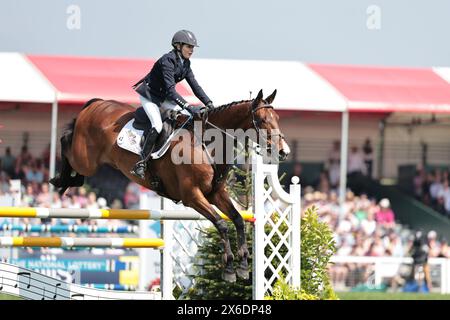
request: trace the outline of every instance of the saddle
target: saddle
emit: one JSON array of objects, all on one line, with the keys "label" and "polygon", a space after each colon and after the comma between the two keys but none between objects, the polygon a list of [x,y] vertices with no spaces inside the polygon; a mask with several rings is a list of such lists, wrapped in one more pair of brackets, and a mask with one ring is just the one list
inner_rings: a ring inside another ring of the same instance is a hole
[{"label": "saddle", "polygon": [[[163,119],[163,125],[161,133],[158,136],[153,149],[155,151],[159,150],[165,143],[169,138],[173,132],[176,128],[177,121],[168,116]],[[141,142],[141,146],[144,141],[148,132],[151,128],[151,123],[148,117],[143,108],[138,108],[135,112],[134,122],[132,126],[137,130],[141,130],[145,132],[144,133]]]},{"label": "saddle", "polygon": [[[142,107],[133,112],[134,117],[128,121],[120,131],[117,137],[117,145],[122,148],[135,154],[140,155],[142,151],[143,143],[151,128],[151,123]],[[151,159],[158,159],[162,157],[169,148],[171,144],[170,141],[177,133],[179,128],[191,128],[193,123],[194,122],[188,120],[193,118],[189,115],[181,114],[175,111],[168,112],[165,112],[162,118],[163,120],[163,127],[154,144],[153,150],[151,155]]]}]

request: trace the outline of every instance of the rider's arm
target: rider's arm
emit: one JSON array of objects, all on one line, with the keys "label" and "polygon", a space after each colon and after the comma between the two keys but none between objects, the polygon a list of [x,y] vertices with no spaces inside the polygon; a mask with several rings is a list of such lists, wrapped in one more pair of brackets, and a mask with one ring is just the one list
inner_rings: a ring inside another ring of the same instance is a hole
[{"label": "rider's arm", "polygon": [[165,87],[167,94],[166,98],[175,102],[182,107],[186,107],[189,105],[186,101],[182,96],[178,94],[175,88],[176,85],[174,73],[175,73],[175,62],[171,59],[167,59],[162,62],[162,69],[163,79]]},{"label": "rider's arm", "polygon": [[205,105],[212,101],[211,100],[206,94],[199,84],[198,83],[192,71],[193,70],[189,68],[188,72],[186,76],[186,81],[187,81],[196,97]]}]

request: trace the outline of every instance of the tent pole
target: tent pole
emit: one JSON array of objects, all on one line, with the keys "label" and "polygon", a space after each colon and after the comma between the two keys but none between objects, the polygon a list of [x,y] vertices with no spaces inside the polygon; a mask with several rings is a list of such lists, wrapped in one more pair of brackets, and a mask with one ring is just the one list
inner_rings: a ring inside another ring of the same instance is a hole
[{"label": "tent pole", "polygon": [[349,114],[348,110],[344,110],[342,114],[341,129],[341,147],[340,154],[341,152],[340,163],[340,176],[339,195],[340,219],[344,217],[345,212],[344,211],[344,207],[346,195],[347,175],[347,170],[348,148],[348,144],[349,118]]},{"label": "tent pole", "polygon": [[379,134],[380,140],[379,144],[378,157],[378,169],[377,177],[380,181],[383,177],[383,171],[384,153],[385,135],[386,119],[382,119],[379,123]]},{"label": "tent pole", "polygon": [[[49,176],[51,178],[55,177],[56,167],[56,151],[57,131],[58,109],[58,102],[55,98],[55,100],[52,104],[51,123],[51,132],[50,153]],[[51,195],[50,204],[52,204],[53,200],[53,185],[50,185],[50,191]]]}]

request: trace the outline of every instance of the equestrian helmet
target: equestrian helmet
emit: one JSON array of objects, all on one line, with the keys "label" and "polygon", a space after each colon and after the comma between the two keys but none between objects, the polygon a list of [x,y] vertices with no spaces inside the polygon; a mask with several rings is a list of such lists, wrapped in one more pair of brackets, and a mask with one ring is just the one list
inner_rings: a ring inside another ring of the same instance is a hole
[{"label": "equestrian helmet", "polygon": [[181,30],[177,32],[176,32],[173,37],[172,40],[172,46],[175,46],[175,43],[179,43],[191,45],[197,47],[198,47],[197,42],[197,40],[195,36],[191,31],[185,30]]}]

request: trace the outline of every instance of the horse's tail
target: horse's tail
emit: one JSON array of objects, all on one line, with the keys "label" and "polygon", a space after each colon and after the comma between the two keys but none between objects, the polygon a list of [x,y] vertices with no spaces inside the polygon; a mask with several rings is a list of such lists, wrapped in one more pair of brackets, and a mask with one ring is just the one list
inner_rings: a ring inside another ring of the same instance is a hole
[{"label": "horse's tail", "polygon": [[[60,140],[61,146],[61,172],[55,177],[48,181],[57,188],[60,195],[62,196],[69,187],[81,187],[84,183],[84,176],[76,172],[74,176],[72,176],[73,169],[70,164],[66,155],[70,150],[72,143],[75,126],[77,118],[74,118],[70,123],[66,125],[62,136]],[[94,98],[85,103],[82,109],[84,109],[94,102],[102,99]]]}]

